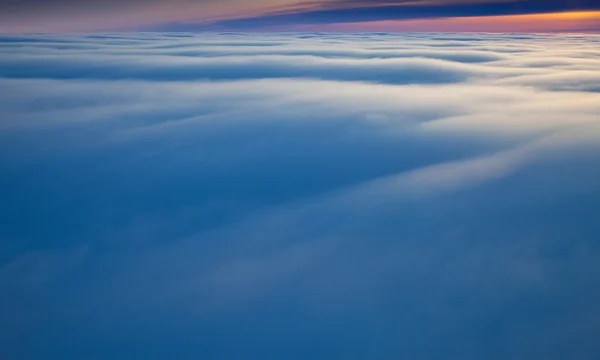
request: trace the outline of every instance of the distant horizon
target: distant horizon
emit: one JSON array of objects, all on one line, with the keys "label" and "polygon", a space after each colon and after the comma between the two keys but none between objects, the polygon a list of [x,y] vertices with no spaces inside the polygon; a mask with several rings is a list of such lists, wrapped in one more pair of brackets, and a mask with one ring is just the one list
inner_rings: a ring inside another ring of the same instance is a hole
[{"label": "distant horizon", "polygon": [[130,30],[101,30],[81,32],[0,32],[0,36],[23,36],[46,35],[72,35],[76,36],[85,35],[109,35],[144,34],[158,34],[162,33],[167,34],[215,34],[228,35],[261,34],[265,35],[272,34],[358,34],[410,34],[493,34],[526,35],[600,35],[600,30],[587,30],[579,31],[575,30],[553,31],[541,31],[537,32],[531,31],[479,31],[475,30],[453,31],[429,31],[407,30],[386,31],[370,30],[361,31],[355,30],[326,30],[320,31],[312,30],[262,30],[262,29],[238,31],[228,30],[190,30],[186,31],[168,30],[141,30],[134,29]]}]

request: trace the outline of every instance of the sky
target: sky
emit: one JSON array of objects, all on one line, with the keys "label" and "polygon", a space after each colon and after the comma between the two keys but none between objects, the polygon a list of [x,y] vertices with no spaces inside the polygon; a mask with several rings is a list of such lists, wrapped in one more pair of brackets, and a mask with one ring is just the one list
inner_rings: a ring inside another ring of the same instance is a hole
[{"label": "sky", "polygon": [[[0,360],[130,360],[134,359],[413,360],[597,360],[600,352],[600,97],[600,35],[584,34],[359,33],[237,33],[130,32],[126,33],[0,35],[0,340]],[[89,4],[72,1],[61,5],[80,15]],[[33,13],[33,3],[21,3],[14,13]],[[122,6],[108,1],[103,11],[115,11]],[[141,1],[132,7],[161,6]]]},{"label": "sky", "polygon": [[29,33],[151,30],[156,31],[195,31],[200,30],[223,31],[433,31],[514,32],[600,32],[600,2],[596,0],[251,0],[134,0],[128,1],[106,0],[0,0],[0,33]]}]

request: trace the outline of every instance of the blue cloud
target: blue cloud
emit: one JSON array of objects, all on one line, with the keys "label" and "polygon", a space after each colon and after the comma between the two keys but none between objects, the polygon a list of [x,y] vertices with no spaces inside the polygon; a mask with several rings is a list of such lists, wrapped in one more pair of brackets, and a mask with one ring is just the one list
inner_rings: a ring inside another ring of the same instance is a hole
[{"label": "blue cloud", "polygon": [[137,358],[214,359],[247,358],[270,359],[338,358],[593,359],[598,352],[597,336],[599,248],[599,184],[600,54],[591,35],[502,35],[420,34],[274,34],[266,35],[145,33],[95,36],[80,35],[12,37],[0,44],[0,198],[0,352],[7,359],[126,359]]}]

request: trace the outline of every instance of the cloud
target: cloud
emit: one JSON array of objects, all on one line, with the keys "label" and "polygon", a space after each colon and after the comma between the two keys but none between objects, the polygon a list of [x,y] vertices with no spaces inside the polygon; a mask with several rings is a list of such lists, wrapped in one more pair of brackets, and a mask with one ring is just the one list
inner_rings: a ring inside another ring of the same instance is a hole
[{"label": "cloud", "polygon": [[[346,2],[352,6],[345,7],[318,9],[310,9],[287,13],[280,13],[255,16],[243,18],[223,20],[217,23],[226,28],[248,29],[296,24],[318,24],[366,22],[388,20],[405,20],[468,17],[499,16],[591,10],[598,10],[599,6],[595,1],[587,0],[574,3],[562,0],[547,1],[543,0],[515,1],[443,2],[439,3],[415,2],[410,3],[390,1],[378,2],[352,1]],[[337,4],[346,4],[344,1]],[[191,30],[188,26],[187,30]]]},{"label": "cloud", "polygon": [[509,70],[463,65],[459,63],[433,59],[417,59],[411,58],[389,59],[328,59],[310,56],[297,56],[292,59],[280,55],[244,57],[237,56],[233,57],[192,58],[188,57],[166,57],[157,63],[148,61],[146,57],[142,56],[108,60],[98,56],[73,56],[68,63],[59,55],[27,60],[6,56],[0,64],[3,70],[0,76],[18,78],[47,78],[70,79],[79,78],[102,79],[137,79],[161,81],[224,80],[238,79],[302,77],[334,80],[375,81],[395,84],[428,83],[450,83],[462,81],[471,76],[487,72],[491,75],[504,72],[520,74],[541,72],[534,70]]},{"label": "cloud", "polygon": [[0,347],[5,357],[26,359],[237,358],[376,358],[547,359],[594,358],[598,352],[598,233],[599,179],[600,59],[593,35],[346,34],[191,34],[124,34],[0,37],[0,174],[1,182],[0,269]]},{"label": "cloud", "polygon": [[[251,2],[239,0],[176,0],[172,1],[156,0],[136,0],[125,2],[110,0],[103,1],[89,0],[76,1],[72,0],[51,0],[47,1],[31,0],[1,0],[0,5],[0,33],[43,33],[97,31],[121,31],[153,26],[171,21],[186,21],[190,19],[207,21],[225,17],[255,13],[260,9],[275,5],[268,0],[259,0]],[[288,4],[289,0],[278,1]]]},{"label": "cloud", "polygon": [[[433,2],[422,0],[377,0],[373,1],[355,0],[257,0],[253,1],[233,0],[136,0],[125,2],[115,1],[75,0],[1,0],[0,5],[0,32],[7,33],[114,31],[150,29],[162,31],[174,31],[260,29],[279,27],[289,30],[308,24],[321,24],[328,25],[395,20],[444,19],[530,14],[541,14],[580,11],[591,11],[600,9],[596,1],[592,0],[569,1],[565,0],[445,0]],[[592,19],[588,21],[567,22],[566,29],[573,31],[598,31]],[[553,31],[565,31],[562,26],[555,27],[545,24]],[[494,19],[497,23],[507,22],[507,19]],[[429,30],[434,29],[439,25],[428,25]],[[529,31],[535,31],[536,27],[528,27]],[[487,29],[494,29],[493,25]]]}]

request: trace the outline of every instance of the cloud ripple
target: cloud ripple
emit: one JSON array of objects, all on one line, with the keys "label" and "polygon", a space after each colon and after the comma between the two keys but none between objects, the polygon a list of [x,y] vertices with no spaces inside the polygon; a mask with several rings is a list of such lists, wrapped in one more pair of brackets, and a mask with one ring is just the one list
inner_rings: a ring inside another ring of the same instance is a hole
[{"label": "cloud ripple", "polygon": [[600,296],[597,286],[600,259],[598,214],[600,210],[600,54],[597,36],[572,35],[396,34],[236,34],[144,33],[127,34],[0,37],[0,198],[0,347],[6,359],[227,359],[250,358],[273,359],[382,359],[403,357],[413,359],[594,359],[598,352]]}]

